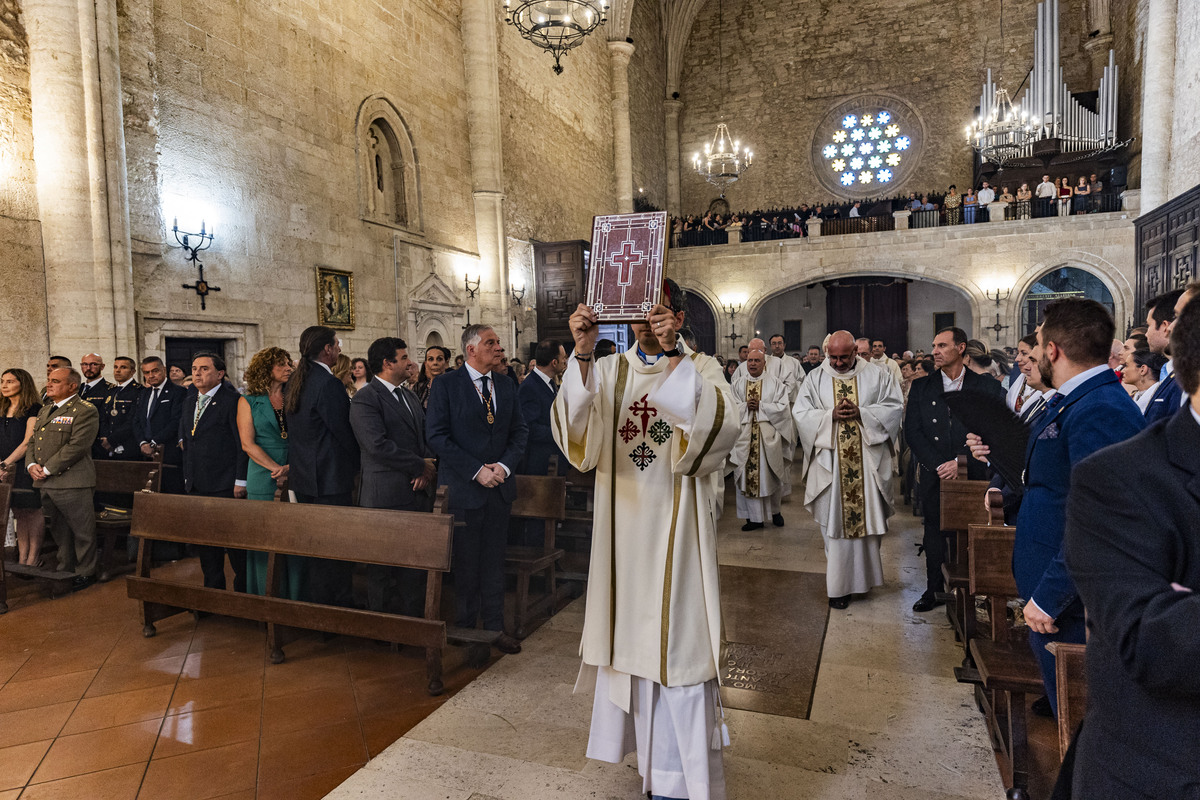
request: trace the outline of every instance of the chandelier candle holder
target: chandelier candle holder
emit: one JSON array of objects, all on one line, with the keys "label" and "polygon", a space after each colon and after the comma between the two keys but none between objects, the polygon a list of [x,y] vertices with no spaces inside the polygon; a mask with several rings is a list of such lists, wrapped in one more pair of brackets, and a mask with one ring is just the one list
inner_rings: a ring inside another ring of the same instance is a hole
[{"label": "chandelier candle holder", "polygon": [[514,0],[504,0],[505,21],[516,28],[525,39],[550,53],[554,59],[553,73],[560,75],[563,71],[560,61],[563,54],[580,44],[598,26],[606,22],[609,8],[608,0]]},{"label": "chandelier candle holder", "polygon": [[206,311],[206,301],[208,293],[221,291],[219,287],[213,286],[204,278],[204,266],[199,257],[200,252],[208,249],[213,244],[214,236],[211,226],[206,232],[204,221],[202,219],[199,233],[191,233],[178,229],[178,218],[174,218],[171,230],[178,245],[184,249],[188,260],[197,270],[199,279],[193,284],[182,284],[182,288],[194,290],[201,300],[201,309]]},{"label": "chandelier candle holder", "polygon": [[724,197],[727,187],[738,180],[741,176],[753,163],[753,154],[748,147],[741,146],[739,140],[734,140],[723,120],[718,125],[712,141],[706,144],[703,156],[698,152],[694,154],[693,165],[696,172],[708,182],[719,189],[721,197]]}]

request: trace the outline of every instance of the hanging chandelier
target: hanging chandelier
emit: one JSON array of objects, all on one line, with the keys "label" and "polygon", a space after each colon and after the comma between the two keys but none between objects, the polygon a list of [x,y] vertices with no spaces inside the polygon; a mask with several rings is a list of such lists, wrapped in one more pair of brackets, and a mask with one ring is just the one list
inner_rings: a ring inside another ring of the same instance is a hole
[{"label": "hanging chandelier", "polygon": [[[719,189],[720,197],[724,198],[727,187],[738,180],[741,176],[752,164],[753,155],[748,146],[743,148],[738,140],[733,138],[722,117],[710,142],[705,145],[703,158],[698,152],[693,155],[693,167],[697,174]],[[728,85],[723,63],[723,0],[718,5],[718,39],[719,73],[724,90],[721,97],[729,96]]]},{"label": "hanging chandelier", "polygon": [[753,155],[748,147],[742,147],[739,141],[734,139],[723,121],[718,124],[713,140],[705,145],[704,154],[694,153],[693,166],[698,175],[719,189],[721,198],[725,196],[726,187],[738,180],[741,176],[752,164]]},{"label": "hanging chandelier", "polygon": [[561,74],[563,70],[560,60],[563,54],[580,44],[597,26],[606,22],[609,0],[515,0],[504,0],[505,21],[516,28],[524,38],[554,55],[554,74]]},{"label": "hanging chandelier", "polygon": [[[967,140],[979,154],[981,160],[1000,166],[1027,153],[1034,136],[1027,112],[1023,112],[1018,105],[1013,104],[1006,89],[1002,87],[994,87],[990,102],[981,105],[981,115],[966,130]],[[985,89],[992,86],[990,69]]]}]

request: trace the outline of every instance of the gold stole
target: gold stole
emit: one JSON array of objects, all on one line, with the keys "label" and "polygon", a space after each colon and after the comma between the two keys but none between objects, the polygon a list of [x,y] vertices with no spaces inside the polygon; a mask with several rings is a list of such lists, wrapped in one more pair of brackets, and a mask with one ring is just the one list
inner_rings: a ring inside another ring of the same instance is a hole
[{"label": "gold stole", "polygon": [[[759,428],[756,411],[752,411],[750,425],[751,432],[748,457],[745,467],[745,486],[744,495],[748,497],[758,497],[760,493],[760,449]],[[761,402],[762,388],[762,382],[748,380],[746,384],[746,401],[752,400]]]},{"label": "gold stole", "polygon": [[[839,459],[839,473],[842,503],[843,537],[848,538],[859,538],[866,535],[865,518],[865,495],[863,457],[861,431],[857,420],[843,420],[838,422],[835,435]],[[834,406],[847,399],[858,406],[857,378],[843,379],[834,378]]]}]

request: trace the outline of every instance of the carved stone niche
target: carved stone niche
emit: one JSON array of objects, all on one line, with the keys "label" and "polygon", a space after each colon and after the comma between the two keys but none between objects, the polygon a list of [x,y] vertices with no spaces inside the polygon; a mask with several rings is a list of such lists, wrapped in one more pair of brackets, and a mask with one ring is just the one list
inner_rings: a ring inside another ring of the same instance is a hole
[{"label": "carved stone niche", "polygon": [[441,345],[450,349],[452,353],[457,353],[459,338],[459,321],[466,312],[466,308],[454,290],[436,274],[429,274],[415,287],[410,296],[407,318],[407,334],[410,354],[415,360],[422,361],[428,346]]}]

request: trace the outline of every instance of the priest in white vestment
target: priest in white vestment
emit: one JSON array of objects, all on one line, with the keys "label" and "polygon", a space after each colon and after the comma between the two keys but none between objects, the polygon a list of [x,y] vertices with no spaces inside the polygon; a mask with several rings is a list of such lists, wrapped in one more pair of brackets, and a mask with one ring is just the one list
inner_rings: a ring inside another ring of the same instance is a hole
[{"label": "priest in white vestment", "polygon": [[747,358],[748,375],[733,381],[732,389],[739,413],[740,434],[730,459],[735,465],[737,515],[746,520],[743,532],[764,528],[766,518],[771,518],[775,526],[784,526],[781,510],[781,495],[795,445],[795,429],[787,389],[783,381],[765,373],[766,354],[752,349]]},{"label": "priest in white vestment", "polygon": [[[765,354],[765,374],[773,377],[784,385],[788,394],[789,402],[793,403],[805,374],[796,360],[786,356],[778,357],[767,351],[767,344],[760,338],[754,338],[748,344],[748,353],[761,352]],[[786,463],[782,478],[781,500],[790,496],[792,490],[791,477],[791,466],[794,454],[794,441],[784,449]],[[738,367],[730,382],[735,385],[747,378],[747,362],[743,361]],[[778,339],[781,349],[784,341],[780,335],[772,338],[773,343]],[[795,370],[790,362],[794,362]]]},{"label": "priest in white vestment", "polygon": [[870,344],[871,350],[870,362],[890,372],[893,378],[899,386],[903,384],[903,376],[899,364],[887,355],[885,343],[882,339],[873,339]]},{"label": "priest in white vestment", "polygon": [[580,471],[596,470],[593,532],[578,689],[595,688],[587,757],[617,764],[635,749],[644,791],[659,797],[722,800],[726,797],[721,752],[724,727],[717,682],[721,632],[713,472],[723,465],[738,435],[737,408],[716,359],[690,351],[674,332],[683,325],[683,293],[670,281],[665,281],[663,304],[651,311],[648,322],[632,324],[636,345],[625,353],[594,362],[590,359],[599,326],[592,310],[581,304],[569,320],[576,346],[551,413],[555,442]]},{"label": "priest in white vestment", "polygon": [[826,361],[807,376],[794,408],[798,437],[805,461],[805,503],[822,530],[827,560],[827,591],[831,608],[846,608],[852,594],[863,594],[884,581],[879,551],[881,537],[887,530],[887,520],[893,513],[893,483],[894,441],[898,435],[903,412],[902,393],[890,373],[857,356],[853,335],[838,330],[828,341]]}]

